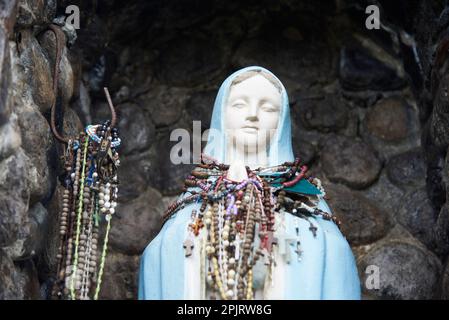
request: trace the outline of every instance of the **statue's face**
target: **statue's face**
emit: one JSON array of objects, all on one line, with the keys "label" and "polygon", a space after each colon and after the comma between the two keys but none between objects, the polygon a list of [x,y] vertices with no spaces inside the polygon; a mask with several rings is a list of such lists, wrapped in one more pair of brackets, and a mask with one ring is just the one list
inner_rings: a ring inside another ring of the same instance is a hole
[{"label": "statue's face", "polygon": [[282,100],[281,92],[268,80],[260,75],[256,75],[232,86],[231,86],[225,109],[225,120],[226,132],[229,140],[238,148],[243,150],[245,147],[248,152],[256,152],[268,146],[277,128]]}]

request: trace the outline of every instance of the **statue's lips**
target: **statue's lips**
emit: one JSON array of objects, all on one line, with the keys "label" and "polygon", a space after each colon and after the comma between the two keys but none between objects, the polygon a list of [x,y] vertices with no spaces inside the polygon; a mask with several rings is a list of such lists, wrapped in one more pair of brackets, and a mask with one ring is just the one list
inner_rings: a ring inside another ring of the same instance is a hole
[{"label": "statue's lips", "polygon": [[257,128],[259,127],[251,126],[246,126],[241,129],[243,132],[250,133],[257,133],[259,129]]}]

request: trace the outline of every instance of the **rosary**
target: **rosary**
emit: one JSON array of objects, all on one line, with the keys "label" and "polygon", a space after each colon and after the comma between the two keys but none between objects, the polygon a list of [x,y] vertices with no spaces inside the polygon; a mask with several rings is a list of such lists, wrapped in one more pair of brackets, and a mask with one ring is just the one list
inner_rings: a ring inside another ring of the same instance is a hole
[{"label": "rosary", "polygon": [[[164,216],[164,222],[188,203],[201,202],[199,210],[193,209],[189,226],[189,235],[183,244],[186,257],[191,256],[194,245],[193,238],[198,236],[204,227],[206,238],[205,252],[208,262],[206,281],[212,289],[211,299],[216,299],[217,294],[221,300],[253,299],[253,267],[262,256],[268,265],[274,263],[272,252],[273,245],[277,245],[280,254],[286,257],[287,263],[290,258],[286,245],[296,244],[296,254],[301,255],[300,242],[281,235],[276,238],[274,234],[275,228],[275,216],[280,213],[281,209],[309,222],[309,229],[315,238],[317,229],[308,218],[320,215],[323,219],[332,221],[340,226],[338,219],[330,214],[317,208],[307,195],[325,194],[319,179],[310,177],[306,178],[307,167],[300,164],[299,157],[293,162],[287,162],[279,166],[251,170],[247,166],[248,179],[238,182],[232,181],[226,178],[228,165],[220,164],[203,155],[201,164],[192,171],[190,176],[185,180],[184,192],[189,194],[171,205]],[[295,229],[298,235],[299,229],[297,225]],[[256,238],[261,239],[256,246]]]},{"label": "rosary", "polygon": [[[58,261],[56,279],[53,285],[52,295],[53,299],[79,299],[83,300],[98,299],[105,262],[111,219],[115,212],[117,204],[118,185],[117,168],[120,164],[119,155],[117,150],[121,142],[116,124],[116,114],[108,90],[104,87],[112,118],[99,125],[89,125],[77,137],[67,138],[60,135],[56,129],[55,118],[56,98],[51,106],[51,127],[55,136],[65,147],[63,158],[65,172],[62,178],[64,189],[60,206],[59,221],[59,243],[57,257]],[[56,97],[57,90],[59,66],[61,57],[61,40],[64,36],[62,32],[58,27],[51,24],[50,28],[54,33],[57,40],[57,50],[54,74],[53,89]],[[106,223],[106,229],[104,237],[100,244],[100,227]]]}]

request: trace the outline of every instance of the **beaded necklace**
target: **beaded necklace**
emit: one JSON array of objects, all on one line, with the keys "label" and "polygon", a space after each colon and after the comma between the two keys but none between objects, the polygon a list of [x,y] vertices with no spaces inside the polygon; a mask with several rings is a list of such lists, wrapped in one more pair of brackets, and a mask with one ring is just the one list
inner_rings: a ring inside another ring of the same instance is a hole
[{"label": "beaded necklace", "polygon": [[[59,217],[59,233],[60,237],[57,256],[58,261],[56,279],[53,285],[52,294],[53,299],[79,299],[83,300],[98,299],[106,257],[111,220],[117,206],[118,182],[117,168],[120,164],[119,156],[117,149],[121,143],[116,125],[116,114],[108,90],[104,88],[105,93],[113,118],[99,125],[90,125],[76,137],[64,137],[57,131],[55,121],[56,98],[53,102],[51,108],[51,128],[55,136],[64,146],[63,163],[65,170],[62,180],[64,189],[60,206],[61,211]],[[58,26],[52,25],[50,28],[56,36],[57,48],[53,87],[56,97],[58,88],[59,67],[61,56],[63,33]],[[103,224],[106,228],[101,247],[99,241],[100,228]]]},{"label": "beaded necklace", "polygon": [[[185,181],[184,196],[169,207],[164,216],[164,222],[189,203],[202,202],[199,210],[193,209],[189,226],[189,236],[183,244],[187,258],[191,255],[193,247],[192,238],[198,236],[201,229],[206,228],[206,254],[208,262],[206,281],[212,289],[210,299],[237,300],[254,298],[253,281],[253,269],[258,260],[263,257],[267,266],[274,264],[273,245],[277,245],[289,260],[289,254],[284,245],[286,240],[293,244],[293,239],[278,239],[274,236],[276,216],[283,210],[308,221],[310,225],[309,229],[315,237],[316,228],[310,218],[320,215],[323,219],[332,221],[340,226],[337,218],[317,208],[317,202],[296,187],[300,184],[308,184],[324,197],[324,190],[319,179],[306,176],[307,167],[300,164],[299,157],[293,162],[287,162],[279,166],[252,170],[247,166],[248,179],[240,182],[232,181],[226,178],[229,166],[217,163],[203,155],[201,164],[192,171]],[[301,250],[299,240],[296,240],[296,251],[300,260]],[[295,230],[298,234],[299,230],[297,225]]]}]

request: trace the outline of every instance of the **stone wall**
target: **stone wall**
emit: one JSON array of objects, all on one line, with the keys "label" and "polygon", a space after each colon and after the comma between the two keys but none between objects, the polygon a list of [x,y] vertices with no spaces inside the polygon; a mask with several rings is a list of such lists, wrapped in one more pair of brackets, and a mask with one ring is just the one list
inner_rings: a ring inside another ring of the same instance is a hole
[{"label": "stone wall", "polygon": [[[102,295],[106,299],[136,299],[139,256],[158,231],[161,216],[168,203],[179,193],[182,182],[192,166],[170,164],[170,132],[178,127],[192,131],[192,120],[200,120],[202,129],[208,129],[214,99],[221,81],[236,69],[253,64],[264,66],[278,75],[288,90],[293,121],[294,151],[310,166],[312,173],[323,180],[331,208],[343,223],[343,230],[355,253],[363,286],[367,276],[366,268],[372,264],[380,268],[380,289],[370,291],[364,286],[364,297],[368,299],[425,299],[449,297],[449,220],[445,186],[449,181],[447,153],[449,117],[444,49],[435,68],[434,46],[446,44],[444,36],[447,22],[437,20],[445,6],[421,1],[399,1],[395,7],[381,1],[383,29],[366,30],[365,1],[337,1],[324,4],[264,1],[235,4],[223,2],[136,1],[125,4],[119,1],[98,1],[95,5],[72,1],[0,1],[0,270],[0,299],[45,298],[55,265],[56,224],[60,192],[58,155],[60,151],[48,125],[49,109],[54,98],[52,88],[55,48],[54,35],[46,29],[53,19],[63,14],[67,5],[78,3],[81,11],[81,28],[75,31],[66,27],[67,42],[62,60],[58,106],[60,111],[59,120],[68,135],[74,134],[85,124],[99,121],[109,116],[101,88],[108,85],[117,108],[122,139],[120,205],[113,225]],[[405,18],[401,10],[410,13]]]}]

